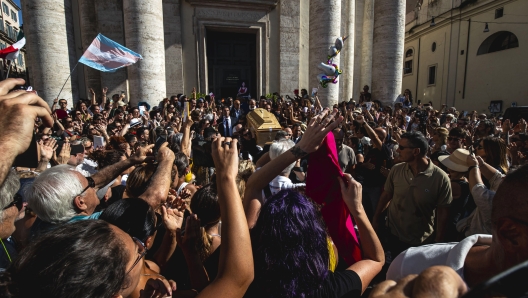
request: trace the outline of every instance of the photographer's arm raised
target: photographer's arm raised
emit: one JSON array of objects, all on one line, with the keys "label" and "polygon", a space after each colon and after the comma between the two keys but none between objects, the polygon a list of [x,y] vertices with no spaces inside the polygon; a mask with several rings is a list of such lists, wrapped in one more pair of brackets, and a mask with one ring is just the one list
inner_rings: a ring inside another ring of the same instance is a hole
[{"label": "photographer's arm raised", "polygon": [[8,117],[0,117],[0,130],[3,132],[0,135],[0,149],[2,153],[0,156],[0,185],[2,185],[16,157],[26,151],[32,141],[35,119],[39,116],[47,127],[51,127],[53,123],[49,106],[45,101],[34,93],[22,90],[9,93],[15,86],[25,84],[24,79],[14,79],[10,78],[0,82],[0,110],[6,115],[11,115]]}]

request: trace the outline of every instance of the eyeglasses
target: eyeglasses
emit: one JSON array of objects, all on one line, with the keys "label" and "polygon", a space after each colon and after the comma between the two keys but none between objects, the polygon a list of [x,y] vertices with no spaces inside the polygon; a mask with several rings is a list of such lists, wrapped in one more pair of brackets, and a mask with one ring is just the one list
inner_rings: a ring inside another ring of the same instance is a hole
[{"label": "eyeglasses", "polygon": [[291,137],[292,135],[293,134],[288,134],[285,136],[287,136]]},{"label": "eyeglasses", "polygon": [[17,194],[14,195],[14,199],[12,202],[2,209],[3,210],[1,211],[6,210],[14,206],[16,206],[19,212],[20,211],[21,211],[23,207],[23,199],[21,195],[17,193]]},{"label": "eyeglasses", "polygon": [[138,253],[139,255],[135,262],[134,262],[132,266],[126,273],[127,276],[140,261],[146,254],[148,250],[146,246],[142,241],[137,238],[132,236],[132,238],[136,245],[138,249]]},{"label": "eyeglasses", "polygon": [[83,191],[74,197],[76,197],[81,195],[87,190],[89,189],[87,188],[95,188],[95,182],[92,177],[86,177],[86,178],[88,182],[88,186],[82,190]]},{"label": "eyeglasses", "polygon": [[447,137],[447,140],[450,141],[461,141],[462,139],[454,137]]},{"label": "eyeglasses", "polygon": [[408,149],[414,149],[417,147],[412,147],[399,145],[398,148],[399,149],[403,151],[403,150]]}]

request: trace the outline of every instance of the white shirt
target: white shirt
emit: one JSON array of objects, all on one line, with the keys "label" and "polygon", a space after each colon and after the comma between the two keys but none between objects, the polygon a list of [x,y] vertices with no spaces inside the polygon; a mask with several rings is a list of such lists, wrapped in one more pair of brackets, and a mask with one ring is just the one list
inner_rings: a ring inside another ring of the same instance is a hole
[{"label": "white shirt", "polygon": [[433,244],[416,247],[412,247],[403,252],[394,259],[389,268],[386,275],[386,280],[398,280],[410,274],[419,274],[426,269],[432,266],[443,265],[450,267],[457,272],[462,279],[464,279],[464,266],[465,260],[469,251],[473,246],[484,245],[491,245],[492,241],[492,235],[478,234],[467,237],[459,242]]},{"label": "white shirt", "polygon": [[[270,190],[272,195],[274,195],[282,190],[291,189],[293,189],[306,186],[306,184],[304,183],[295,183],[297,184],[292,183],[290,179],[288,177],[280,176],[276,176],[269,184]],[[262,192],[262,198],[261,202],[263,205],[267,198],[263,190]]]},{"label": "white shirt", "polygon": [[224,133],[225,131],[225,136],[232,136],[232,131],[230,117],[224,117],[223,121],[224,129],[225,127]]},{"label": "white shirt", "polygon": [[84,176],[87,177],[91,176],[97,172],[98,163],[88,158],[84,158],[83,163],[79,164],[76,168],[75,170],[79,172]]}]

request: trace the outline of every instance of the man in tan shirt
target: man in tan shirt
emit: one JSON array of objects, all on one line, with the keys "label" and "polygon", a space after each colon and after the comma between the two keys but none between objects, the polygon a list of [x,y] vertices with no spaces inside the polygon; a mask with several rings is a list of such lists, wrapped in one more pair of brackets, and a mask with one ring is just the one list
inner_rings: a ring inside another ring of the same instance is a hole
[{"label": "man in tan shirt", "polygon": [[395,165],[391,170],[388,177],[373,220],[374,227],[378,230],[380,216],[387,208],[387,224],[389,231],[389,242],[386,248],[394,257],[409,247],[422,245],[431,242],[429,238],[432,234],[435,221],[435,215],[438,216],[435,242],[442,242],[449,212],[449,205],[452,200],[451,184],[447,174],[435,165],[425,156],[428,146],[427,140],[420,132],[402,134],[399,144],[400,160],[405,162]]}]

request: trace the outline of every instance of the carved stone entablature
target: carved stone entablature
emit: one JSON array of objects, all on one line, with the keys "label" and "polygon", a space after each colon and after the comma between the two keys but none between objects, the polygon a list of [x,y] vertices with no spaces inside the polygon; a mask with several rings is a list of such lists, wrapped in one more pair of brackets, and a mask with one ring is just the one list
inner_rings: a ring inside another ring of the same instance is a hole
[{"label": "carved stone entablature", "polygon": [[267,18],[267,13],[264,11],[248,11],[240,10],[224,9],[204,7],[197,7],[195,11],[195,17],[199,19],[216,20],[240,21],[251,22],[256,22],[264,18]]},{"label": "carved stone entablature", "polygon": [[221,7],[228,8],[248,9],[255,10],[260,10],[269,11],[274,10],[278,3],[278,0],[185,0],[189,3],[194,6],[205,6],[221,8]]}]

